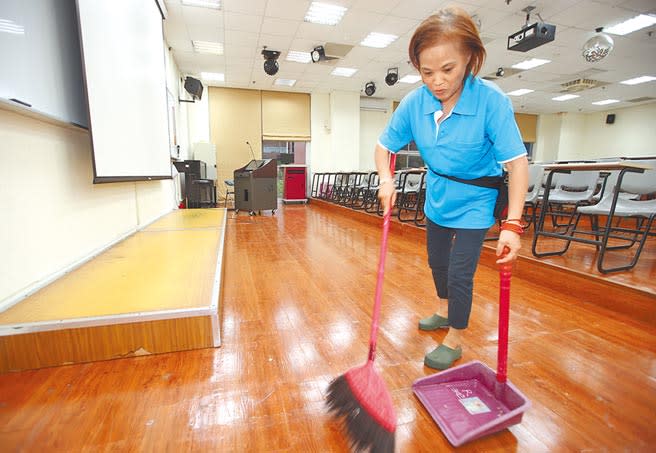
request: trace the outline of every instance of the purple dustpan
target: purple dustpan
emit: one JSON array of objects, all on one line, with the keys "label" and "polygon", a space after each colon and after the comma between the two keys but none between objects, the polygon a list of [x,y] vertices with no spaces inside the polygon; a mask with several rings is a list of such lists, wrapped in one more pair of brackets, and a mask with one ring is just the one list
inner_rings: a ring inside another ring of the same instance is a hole
[{"label": "purple dustpan", "polygon": [[500,272],[499,341],[497,372],[478,360],[429,376],[419,379],[413,383],[413,391],[428,411],[453,446],[459,446],[467,442],[504,429],[515,424],[520,423],[524,412],[530,407],[530,401],[513,385],[506,380],[507,364],[509,302],[511,265],[501,265]]}]

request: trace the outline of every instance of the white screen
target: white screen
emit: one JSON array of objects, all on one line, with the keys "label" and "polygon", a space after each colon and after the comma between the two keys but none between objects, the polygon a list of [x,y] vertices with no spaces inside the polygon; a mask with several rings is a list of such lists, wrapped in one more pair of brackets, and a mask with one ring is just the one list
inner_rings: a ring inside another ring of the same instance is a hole
[{"label": "white screen", "polygon": [[109,1],[77,0],[82,58],[89,108],[89,118],[94,158],[94,182],[171,178],[171,173],[168,130],[165,58],[161,14],[154,0],[115,0]]}]

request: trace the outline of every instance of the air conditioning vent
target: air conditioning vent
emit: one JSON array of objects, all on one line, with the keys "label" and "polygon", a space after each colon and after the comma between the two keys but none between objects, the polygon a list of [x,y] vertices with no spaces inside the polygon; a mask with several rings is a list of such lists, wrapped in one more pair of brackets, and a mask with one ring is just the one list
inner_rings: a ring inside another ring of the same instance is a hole
[{"label": "air conditioning vent", "polygon": [[626,101],[628,102],[635,103],[649,101],[656,100],[656,98],[652,97],[650,97],[644,96],[646,97],[641,97],[628,100]]},{"label": "air conditioning vent", "polygon": [[561,84],[561,88],[560,92],[565,93],[571,93],[578,92],[602,86],[609,84],[607,83],[592,79],[581,78],[566,82]]}]

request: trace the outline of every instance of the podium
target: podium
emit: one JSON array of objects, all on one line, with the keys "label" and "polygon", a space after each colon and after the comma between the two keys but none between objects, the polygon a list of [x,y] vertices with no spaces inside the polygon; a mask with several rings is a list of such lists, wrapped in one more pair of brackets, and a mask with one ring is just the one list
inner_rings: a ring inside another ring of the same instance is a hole
[{"label": "podium", "polygon": [[283,203],[307,203],[308,200],[306,194],[306,170],[307,166],[302,164],[289,164],[280,166],[283,170]]},{"label": "podium", "polygon": [[248,210],[250,215],[254,215],[258,211],[271,209],[273,214],[277,208],[277,163],[275,159],[260,159],[258,160],[252,160],[246,165],[238,169],[234,170],[234,189],[235,211],[244,210]]}]

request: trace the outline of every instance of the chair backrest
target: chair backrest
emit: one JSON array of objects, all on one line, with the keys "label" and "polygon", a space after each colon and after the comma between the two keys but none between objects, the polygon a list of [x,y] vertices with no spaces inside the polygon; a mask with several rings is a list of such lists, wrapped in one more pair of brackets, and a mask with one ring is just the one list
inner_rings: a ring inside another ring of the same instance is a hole
[{"label": "chair backrest", "polygon": [[544,173],[544,169],[542,165],[533,163],[529,165],[528,174],[528,192],[525,197],[525,202],[535,202],[537,199],[541,190]]},{"label": "chair backrest", "polygon": [[543,178],[544,173],[544,169],[542,165],[536,164],[530,164],[528,170],[528,188],[529,192],[538,191],[541,185]]},{"label": "chair backrest", "polygon": [[656,160],[650,160],[632,160],[631,163],[646,165],[652,167],[653,169],[644,171],[644,173],[626,172],[623,177],[620,188],[621,191],[633,193],[642,195],[656,192]]},{"label": "chair backrest", "polygon": [[581,191],[585,191],[596,188],[599,177],[599,171],[573,171],[568,174],[561,174],[557,183],[557,188],[564,190]]}]

